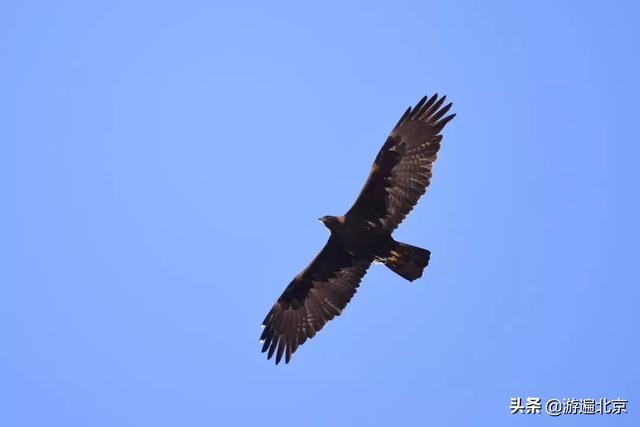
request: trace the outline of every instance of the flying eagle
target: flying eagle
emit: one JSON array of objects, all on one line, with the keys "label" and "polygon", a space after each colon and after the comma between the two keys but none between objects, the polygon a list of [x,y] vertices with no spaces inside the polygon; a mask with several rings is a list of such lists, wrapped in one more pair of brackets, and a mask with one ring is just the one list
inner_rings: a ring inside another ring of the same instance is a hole
[{"label": "flying eagle", "polygon": [[446,98],[435,95],[421,99],[415,107],[407,109],[393,129],[375,159],[366,183],[354,204],[344,216],[325,216],[319,219],[330,231],[331,235],[324,247],[311,263],[291,281],[263,321],[264,329],[260,338],[263,343],[262,352],[268,352],[268,360],[275,354],[277,365],[284,354],[287,364],[298,347],[321,330],[326,323],[341,313],[354,294],[372,262],[382,263],[399,275],[410,281],[420,278],[431,257],[428,250],[395,241],[391,234],[416,204],[429,185],[442,137],[440,133],[455,114],[446,115],[452,104],[442,107]]}]

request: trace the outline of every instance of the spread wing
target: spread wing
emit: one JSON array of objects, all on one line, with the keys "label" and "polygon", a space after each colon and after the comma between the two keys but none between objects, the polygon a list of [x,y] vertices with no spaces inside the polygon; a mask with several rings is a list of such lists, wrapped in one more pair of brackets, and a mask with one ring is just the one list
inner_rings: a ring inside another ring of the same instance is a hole
[{"label": "spread wing", "polygon": [[293,352],[309,338],[312,338],[329,321],[340,314],[355,293],[372,260],[355,257],[342,249],[332,236],[325,246],[307,268],[292,280],[267,315],[263,323],[264,330],[259,340],[264,341],[262,352],[268,351],[268,359],[276,353],[276,365],[285,354],[287,364]]},{"label": "spread wing", "polygon": [[450,103],[443,107],[446,96],[439,98],[436,94],[429,98],[423,97],[416,106],[407,110],[393,129],[374,161],[370,174],[358,198],[346,215],[368,221],[373,226],[388,231],[393,231],[413,208],[429,186],[433,165],[436,159],[442,137],[440,133],[444,127],[456,114],[446,115],[452,104]]}]

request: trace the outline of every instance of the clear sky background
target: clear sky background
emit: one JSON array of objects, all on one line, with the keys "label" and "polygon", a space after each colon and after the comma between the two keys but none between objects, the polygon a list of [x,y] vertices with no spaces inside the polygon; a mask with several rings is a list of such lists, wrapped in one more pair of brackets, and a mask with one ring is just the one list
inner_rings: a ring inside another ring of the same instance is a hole
[{"label": "clear sky background", "polygon": [[[640,276],[639,132],[640,8],[637,2],[252,2],[49,2],[17,1],[0,4],[0,223],[0,426],[388,426],[640,425]],[[432,260],[423,278],[410,284],[381,266],[373,266],[345,313],[299,349],[289,365],[276,366],[259,352],[260,322],[289,281],[310,261],[328,238],[318,216],[344,213],[354,200],[385,137],[407,106],[433,91],[448,95],[458,116],[447,128],[429,192],[396,234],[397,239],[432,250]],[[509,415],[511,396],[551,398],[628,398],[628,415],[588,416]]]}]

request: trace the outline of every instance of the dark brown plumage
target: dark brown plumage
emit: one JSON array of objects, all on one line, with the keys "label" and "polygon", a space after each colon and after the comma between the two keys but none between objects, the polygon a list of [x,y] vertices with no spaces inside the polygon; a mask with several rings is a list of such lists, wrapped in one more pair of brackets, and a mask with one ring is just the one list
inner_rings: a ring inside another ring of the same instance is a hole
[{"label": "dark brown plumage", "polygon": [[407,109],[394,128],[376,157],[367,181],[351,209],[342,217],[326,216],[320,219],[331,232],[331,236],[322,250],[308,266],[292,280],[263,321],[264,330],[260,338],[264,343],[262,349],[271,358],[275,353],[277,365],[284,355],[287,363],[298,347],[314,335],[330,320],[341,313],[355,293],[362,278],[373,261],[381,262],[405,279],[412,281],[420,277],[429,260],[430,254],[428,250],[397,242],[390,235],[413,208],[428,187],[442,137],[439,133],[456,114],[446,115],[452,103],[442,107],[446,97],[439,98],[437,94],[429,98],[423,97],[414,108]]}]

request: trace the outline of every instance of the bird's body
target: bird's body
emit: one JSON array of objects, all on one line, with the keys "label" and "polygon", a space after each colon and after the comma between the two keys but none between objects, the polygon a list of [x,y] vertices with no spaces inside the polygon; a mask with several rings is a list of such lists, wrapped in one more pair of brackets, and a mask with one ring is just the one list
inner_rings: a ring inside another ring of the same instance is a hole
[{"label": "bird's body", "polygon": [[344,216],[338,217],[327,216],[320,220],[327,226],[330,231],[332,236],[343,249],[353,255],[361,257],[370,257],[383,254],[384,250],[391,242],[391,234],[378,227],[374,227],[359,218],[347,217]]},{"label": "bird's body", "polygon": [[445,116],[452,104],[442,107],[445,99],[435,95],[430,98],[424,97],[413,109],[409,108],[396,125],[376,157],[369,176],[355,203],[344,216],[325,216],[319,219],[332,232],[327,244],[310,264],[292,280],[265,318],[261,338],[264,342],[263,352],[268,351],[268,359],[275,354],[277,364],[285,354],[287,363],[297,347],[321,329],[329,320],[340,314],[355,293],[363,276],[373,261],[381,262],[405,279],[412,281],[420,277],[431,258],[428,250],[397,242],[391,234],[415,205],[428,186],[442,138],[440,132],[455,115]]}]

